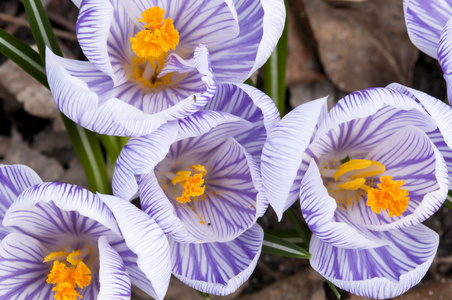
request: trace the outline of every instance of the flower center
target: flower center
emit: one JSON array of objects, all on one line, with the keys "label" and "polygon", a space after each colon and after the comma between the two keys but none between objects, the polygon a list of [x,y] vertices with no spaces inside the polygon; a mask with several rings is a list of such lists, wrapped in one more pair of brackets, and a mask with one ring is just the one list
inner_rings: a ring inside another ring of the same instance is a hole
[{"label": "flower center", "polygon": [[[401,188],[404,184],[403,180],[397,181],[393,181],[391,176],[380,176],[381,183],[377,184],[378,188],[373,188],[366,184],[368,180],[367,178],[381,174],[385,172],[385,166],[379,162],[363,159],[353,159],[342,164],[337,171],[334,172],[333,177],[335,181],[339,181],[335,186],[341,190],[347,190],[351,191],[362,190],[367,193],[367,200],[366,205],[370,207],[375,213],[379,214],[387,210],[389,217],[400,216],[407,208],[409,200],[407,188]],[[373,180],[371,177],[369,185],[373,185]]]},{"label": "flower center", "polygon": [[158,59],[159,57],[163,56],[171,49],[175,49],[179,42],[179,33],[174,27],[172,19],[168,18],[164,19],[162,15],[166,12],[159,7],[157,5],[146,10],[142,14],[143,19],[138,19],[138,21],[146,23],[143,27],[144,29],[136,34],[135,37],[130,38],[132,45],[132,49],[138,57],[148,60]]},{"label": "flower center", "polygon": [[91,270],[84,264],[83,259],[90,251],[86,249],[81,250],[77,250],[70,253],[66,252],[63,250],[59,252],[53,252],[44,258],[44,262],[54,261],[53,266],[47,278],[47,282],[56,285],[52,290],[56,292],[54,298],[58,300],[77,300],[77,297],[84,298],[77,292],[77,288],[82,289],[90,284],[91,280]]},{"label": "flower center", "polygon": [[133,77],[148,87],[154,89],[160,85],[169,84],[171,75],[170,73],[160,77],[158,75],[164,65],[167,52],[171,49],[175,49],[179,42],[179,33],[174,27],[172,18],[163,18],[165,11],[157,6],[145,10],[142,14],[143,19],[139,18],[138,21],[146,23],[143,26],[144,29],[136,34],[135,37],[130,38],[132,45],[132,49],[137,56],[133,58],[134,66]]},{"label": "flower center", "polygon": [[204,177],[207,173],[203,165],[193,165],[190,167],[193,171],[195,175],[191,176],[192,172],[190,171],[178,171],[171,181],[173,185],[180,184],[183,188],[182,195],[176,198],[177,202],[184,203],[191,202],[191,197],[195,197],[204,195],[205,186],[201,186],[204,184]]}]

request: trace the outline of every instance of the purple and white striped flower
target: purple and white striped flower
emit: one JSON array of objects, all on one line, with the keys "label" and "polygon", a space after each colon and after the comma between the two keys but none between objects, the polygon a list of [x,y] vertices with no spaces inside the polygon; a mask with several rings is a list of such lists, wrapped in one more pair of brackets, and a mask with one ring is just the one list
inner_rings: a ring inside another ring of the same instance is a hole
[{"label": "purple and white striped flower", "polygon": [[259,91],[249,86],[219,85],[218,93],[204,108],[186,119],[165,124],[149,136],[134,137],[124,147],[118,159],[113,178],[113,193],[123,199],[131,199],[139,194],[142,209],[157,222],[169,238],[170,243],[173,275],[192,287],[203,292],[221,295],[232,293],[248,278],[254,269],[262,247],[263,231],[256,221],[265,211],[268,205],[262,186],[259,166],[261,153],[268,132],[279,119],[279,115],[271,99]]},{"label": "purple and white striped flower", "polygon": [[0,201],[2,225],[0,227],[0,299],[72,299],[130,299],[132,283],[156,299],[163,299],[167,289],[171,273],[169,246],[167,239],[157,224],[144,213],[132,205],[113,196],[94,194],[80,187],[62,183],[43,183],[36,173],[26,166],[4,166],[0,167]]},{"label": "purple and white striped flower", "polygon": [[284,1],[280,0],[191,0],[183,1],[161,0],[90,0],[80,1],[72,0],[80,9],[77,25],[77,36],[84,54],[89,61],[76,61],[59,57],[48,50],[46,58],[47,75],[51,90],[60,110],[71,119],[82,126],[96,132],[110,135],[137,136],[149,134],[167,121],[181,119],[196,112],[210,100],[216,91],[217,83],[242,83],[265,62],[273,50],[283,30],[285,17]]},{"label": "purple and white striped flower", "polygon": [[405,20],[409,36],[414,45],[419,49],[433,58],[438,59],[444,73],[447,85],[448,98],[452,99],[452,0],[432,0],[428,1],[418,0],[404,0],[404,4]]},{"label": "purple and white striped flower", "polygon": [[421,92],[396,84],[392,84],[385,88],[374,88],[353,93],[345,97],[328,113],[326,106],[326,98],[316,100],[296,108],[281,120],[269,134],[262,154],[262,175],[264,188],[270,204],[279,216],[299,198],[303,215],[313,234],[310,244],[311,264],[314,269],[339,287],[358,295],[371,298],[390,298],[401,294],[419,282],[431,264],[437,250],[439,239],[437,234],[421,223],[439,209],[446,197],[450,185],[449,172],[452,168],[452,109],[440,101]]}]

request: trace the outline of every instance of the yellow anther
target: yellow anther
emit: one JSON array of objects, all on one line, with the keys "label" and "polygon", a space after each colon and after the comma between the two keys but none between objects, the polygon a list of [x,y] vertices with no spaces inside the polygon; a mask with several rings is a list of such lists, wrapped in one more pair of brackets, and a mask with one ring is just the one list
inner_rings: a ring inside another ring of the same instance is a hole
[{"label": "yellow anther", "polygon": [[144,58],[148,60],[156,59],[165,55],[171,49],[175,49],[179,42],[179,33],[174,27],[172,19],[168,18],[164,19],[163,16],[165,12],[160,7],[156,6],[145,10],[142,14],[142,18],[137,20],[146,24],[142,26],[144,29],[136,34],[135,37],[130,38],[132,45],[132,49],[138,57]]},{"label": "yellow anther", "polygon": [[347,173],[351,173],[347,176],[351,179],[361,178],[373,176],[381,174],[385,171],[385,166],[377,161],[373,161],[364,159],[353,159],[341,165],[337,171],[333,174],[334,180],[338,180],[339,177]]},{"label": "yellow anther", "polygon": [[80,250],[76,250],[78,251],[73,251],[68,255],[67,256],[66,260],[72,265],[78,265],[83,259],[82,255],[82,251]]},{"label": "yellow anther", "polygon": [[186,181],[189,177],[190,177],[191,173],[190,171],[181,171],[177,172],[176,176],[172,178],[172,184],[175,185],[178,183]]},{"label": "yellow anther", "polygon": [[356,190],[360,188],[365,184],[366,180],[363,178],[357,178],[357,179],[343,183],[339,184],[336,184],[337,187],[341,189],[352,190]]},{"label": "yellow anther", "polygon": [[186,203],[191,201],[191,197],[203,196],[205,191],[205,186],[201,186],[204,184],[204,180],[203,176],[207,173],[204,166],[200,165],[193,165],[189,167],[196,173],[192,176],[189,176],[193,173],[190,171],[181,171],[177,172],[175,176],[172,179],[172,184],[175,185],[178,183],[183,187],[183,191],[181,196],[176,198],[177,201],[181,203]]},{"label": "yellow anther", "polygon": [[397,216],[398,218],[406,210],[409,202],[408,192],[406,188],[400,189],[404,184],[404,180],[397,181],[393,181],[391,176],[382,176],[380,179],[381,183],[377,185],[379,189],[370,188],[367,192],[368,199],[366,204],[371,207],[372,211],[378,214],[382,211],[386,211],[387,210],[389,217]]},{"label": "yellow anther", "polygon": [[[76,290],[77,288],[82,289],[90,284],[91,280],[91,270],[83,263],[82,259],[75,258],[82,255],[82,251],[78,250],[73,252],[70,254],[66,254],[68,263],[62,262],[55,260],[52,268],[47,278],[47,283],[54,284],[55,286],[52,290],[56,292],[54,298],[58,300],[77,300],[77,298],[83,298]],[[63,251],[52,253],[45,258],[43,262],[54,260],[55,257],[59,257],[65,252]],[[78,261],[75,265],[75,261]]]},{"label": "yellow anther", "polygon": [[204,166],[199,164],[197,165],[193,165],[191,166],[192,170],[194,170],[196,172],[200,173],[204,176],[205,176],[207,172],[206,171]]},{"label": "yellow anther", "polygon": [[54,252],[51,253],[45,257],[43,262],[46,262],[58,260],[65,260],[65,259],[69,253],[68,253],[63,250],[64,251]]}]

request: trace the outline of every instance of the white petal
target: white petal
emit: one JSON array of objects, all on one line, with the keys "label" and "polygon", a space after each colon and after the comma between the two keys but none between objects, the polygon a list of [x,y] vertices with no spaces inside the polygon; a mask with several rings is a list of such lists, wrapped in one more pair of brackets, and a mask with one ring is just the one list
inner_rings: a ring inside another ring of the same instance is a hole
[{"label": "white petal", "polygon": [[100,289],[97,300],[111,300],[130,299],[131,295],[131,285],[129,276],[126,271],[123,260],[117,252],[109,245],[106,237],[104,236],[99,238],[98,246],[99,244],[99,255],[100,269],[99,273]]},{"label": "white petal", "polygon": [[452,2],[449,0],[437,0],[433,1],[417,0],[404,0],[404,4],[405,20],[409,36],[414,45],[418,48],[432,57],[437,59],[437,51],[441,33],[447,21],[452,15]]},{"label": "white petal", "polygon": [[255,267],[261,251],[263,236],[263,231],[261,227],[256,224],[234,240],[226,243],[216,243],[190,244],[178,243],[170,240],[171,246],[173,266],[173,274],[180,280],[193,288],[209,294],[222,295],[227,295],[233,292],[248,279]]},{"label": "white petal", "polygon": [[135,282],[132,276],[132,283],[156,299],[163,299],[168,287],[171,274],[170,265],[170,257],[168,240],[155,221],[142,211],[137,208],[129,202],[123,201],[113,196],[99,194],[99,196],[108,206],[113,212],[123,235],[128,248],[134,252],[137,256],[136,263],[148,279],[148,285],[143,285],[139,282]]},{"label": "white petal", "polygon": [[395,297],[403,293],[420,281],[427,271],[432,262],[437,250],[439,239],[437,234],[421,224],[403,229],[377,233],[379,237],[386,240],[388,245],[383,247],[371,249],[345,249],[332,246],[312,235],[309,252],[313,255],[310,261],[312,267],[335,285],[352,293],[364,297],[382,299]]},{"label": "white petal", "polygon": [[262,157],[262,175],[264,187],[270,204],[273,207],[280,220],[285,210],[296,201],[297,195],[288,199],[290,190],[294,183],[297,173],[302,161],[302,155],[309,144],[315,131],[318,122],[326,113],[326,97],[302,105],[294,109],[281,120],[270,132],[264,145]]},{"label": "white petal", "polygon": [[47,250],[35,239],[25,235],[16,233],[12,233],[5,237],[0,244],[0,297],[3,299],[15,299],[19,300],[38,299],[51,299],[54,293],[51,291],[54,286],[46,282],[47,276],[52,266],[43,262]]}]

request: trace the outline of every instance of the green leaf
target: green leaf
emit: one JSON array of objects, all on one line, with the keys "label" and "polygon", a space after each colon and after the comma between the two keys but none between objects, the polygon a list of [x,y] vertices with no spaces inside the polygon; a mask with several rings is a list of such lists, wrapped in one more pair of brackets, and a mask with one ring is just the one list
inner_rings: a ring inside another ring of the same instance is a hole
[{"label": "green leaf", "polygon": [[289,209],[284,212],[284,216],[288,218],[288,219],[294,227],[294,228],[297,232],[303,241],[303,245],[305,249],[309,247],[309,242],[311,233],[310,232],[308,233],[304,226],[300,221],[294,212],[293,209]]},{"label": "green leaf", "polygon": [[450,209],[452,209],[452,190],[449,190],[448,194],[445,201],[444,200],[443,205]]},{"label": "green leaf", "polygon": [[303,259],[311,259],[311,254],[305,250],[298,246],[285,240],[269,234],[264,233],[264,239],[262,248],[262,252],[267,253],[273,254],[281,256],[288,257]]},{"label": "green leaf", "polygon": [[[286,15],[286,20],[284,29],[281,37],[278,43],[270,57],[264,66],[264,81],[263,79],[264,87],[264,92],[274,101],[277,108],[280,113],[281,118],[285,112],[286,91],[285,78],[287,54],[287,47],[288,35],[287,31],[288,25]],[[286,4],[286,10],[287,8],[287,2]]]},{"label": "green leaf", "polygon": [[304,246],[305,248],[304,240],[303,240],[295,229],[266,229],[265,232],[269,234],[289,242],[295,244],[301,244],[303,249]]},{"label": "green leaf", "polygon": [[45,52],[46,46],[50,48],[56,55],[63,56],[50,24],[50,22],[47,16],[44,8],[40,0],[23,0],[24,5],[27,16],[33,36],[38,47],[41,58],[44,63],[45,59]]},{"label": "green leaf", "polygon": [[[107,176],[105,161],[96,134],[81,127],[62,114],[63,121],[74,148],[83,166],[90,187],[93,192],[99,192],[107,194],[111,193],[110,183]],[[26,12],[35,41],[38,47],[42,63],[45,66],[45,49],[47,47],[56,54],[62,56],[62,53],[58,44],[47,16],[40,0],[23,0]]]},{"label": "green leaf", "polygon": [[334,284],[327,280],[326,281],[327,283],[330,288],[333,292],[337,298],[338,299],[342,298],[341,297],[340,293],[339,292]]},{"label": "green leaf", "polygon": [[106,151],[111,162],[113,165],[118,157],[123,146],[120,137],[115,136],[101,135],[99,133],[99,138]]},{"label": "green leaf", "polygon": [[207,300],[210,300],[210,295],[206,293],[199,291],[197,291],[199,295],[203,298]]},{"label": "green leaf", "polygon": [[0,30],[0,52],[14,62],[42,84],[47,87],[48,87],[45,69],[38,53],[29,46],[13,36],[9,34],[1,28]]}]

